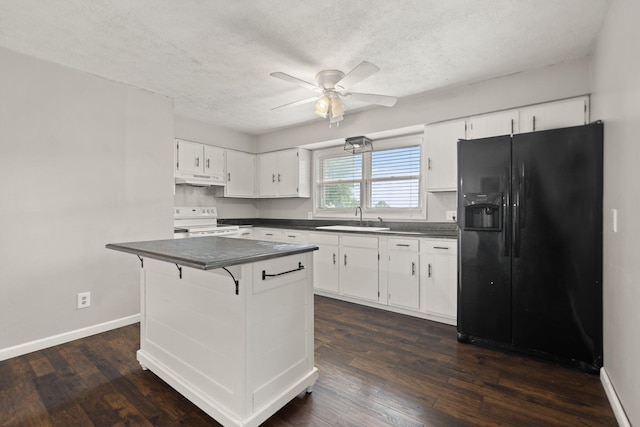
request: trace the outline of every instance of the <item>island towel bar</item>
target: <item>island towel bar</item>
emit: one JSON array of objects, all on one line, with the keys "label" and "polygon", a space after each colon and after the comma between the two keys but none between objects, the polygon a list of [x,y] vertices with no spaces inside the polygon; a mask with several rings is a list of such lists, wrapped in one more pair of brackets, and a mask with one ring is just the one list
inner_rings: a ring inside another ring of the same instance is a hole
[{"label": "island towel bar", "polygon": [[283,275],[299,271],[305,269],[305,267],[300,261],[298,264],[298,268],[296,269],[274,274],[267,274],[265,269],[262,272],[262,280],[266,280],[267,277],[274,277]]}]

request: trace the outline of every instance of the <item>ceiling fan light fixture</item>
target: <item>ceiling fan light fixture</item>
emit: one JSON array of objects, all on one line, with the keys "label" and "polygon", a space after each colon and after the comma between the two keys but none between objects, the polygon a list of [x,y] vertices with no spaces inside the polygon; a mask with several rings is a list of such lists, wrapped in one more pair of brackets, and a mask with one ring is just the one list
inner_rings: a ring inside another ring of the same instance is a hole
[{"label": "ceiling fan light fixture", "polygon": [[329,98],[325,95],[323,95],[323,96],[319,98],[315,105],[315,111],[314,109],[315,114],[323,118],[326,118],[329,111],[330,106],[330,102]]},{"label": "ceiling fan light fixture", "polygon": [[345,106],[343,101],[338,96],[334,96],[336,97],[331,98],[330,102],[331,112],[331,119],[335,119],[339,117],[341,118],[337,121],[342,120],[345,110]]},{"label": "ceiling fan light fixture", "polygon": [[346,138],[345,141],[344,150],[352,153],[353,154],[357,154],[366,152],[373,151],[372,140],[364,136],[359,136],[355,137]]}]

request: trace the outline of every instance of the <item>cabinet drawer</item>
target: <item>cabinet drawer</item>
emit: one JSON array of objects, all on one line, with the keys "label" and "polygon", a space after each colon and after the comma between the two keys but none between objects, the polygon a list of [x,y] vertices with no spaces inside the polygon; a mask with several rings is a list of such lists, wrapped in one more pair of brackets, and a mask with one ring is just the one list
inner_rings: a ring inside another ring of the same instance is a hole
[{"label": "cabinet drawer", "polygon": [[389,250],[394,251],[417,252],[419,251],[419,240],[415,239],[393,238],[389,238]]},{"label": "cabinet drawer", "polygon": [[422,252],[435,254],[450,255],[457,255],[457,241],[452,239],[442,239],[438,240],[423,240]]},{"label": "cabinet drawer", "polygon": [[339,245],[339,235],[334,233],[309,233],[309,240],[311,243],[318,244],[335,245],[335,246]]},{"label": "cabinet drawer", "polygon": [[260,229],[259,231],[258,229],[257,237],[260,239],[265,240],[282,241],[284,238],[284,234],[282,230],[272,229]]},{"label": "cabinet drawer", "polygon": [[353,247],[378,249],[378,238],[376,237],[353,236],[349,235],[344,235],[340,237],[340,241],[341,245],[346,246]]},{"label": "cabinet drawer", "polygon": [[284,238],[283,236],[284,241],[289,241],[293,242],[306,243],[308,242],[308,234],[304,232],[299,231],[287,230],[283,230],[283,232]]}]

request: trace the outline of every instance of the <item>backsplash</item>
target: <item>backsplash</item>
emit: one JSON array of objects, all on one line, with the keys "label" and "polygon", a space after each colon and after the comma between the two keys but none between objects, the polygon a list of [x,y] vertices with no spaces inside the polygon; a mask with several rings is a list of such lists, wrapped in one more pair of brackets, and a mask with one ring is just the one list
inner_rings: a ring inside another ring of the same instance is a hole
[{"label": "backsplash", "polygon": [[247,199],[225,198],[220,196],[223,190],[223,187],[199,187],[187,185],[175,185],[174,206],[190,206],[201,207],[214,206],[218,208],[218,214],[219,218],[235,218],[258,217],[257,199]]}]

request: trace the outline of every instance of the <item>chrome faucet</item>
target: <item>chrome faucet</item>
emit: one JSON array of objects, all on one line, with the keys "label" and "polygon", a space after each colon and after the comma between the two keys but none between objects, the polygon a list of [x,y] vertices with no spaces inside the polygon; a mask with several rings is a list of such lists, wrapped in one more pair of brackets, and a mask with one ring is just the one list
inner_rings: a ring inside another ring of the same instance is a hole
[{"label": "chrome faucet", "polygon": [[358,209],[360,212],[360,226],[362,226],[362,210],[360,206],[357,206],[356,209],[355,214],[357,217],[358,213]]},{"label": "chrome faucet", "polygon": [[380,226],[384,225],[383,224],[383,221],[382,217],[379,216],[377,217],[380,222]]}]

